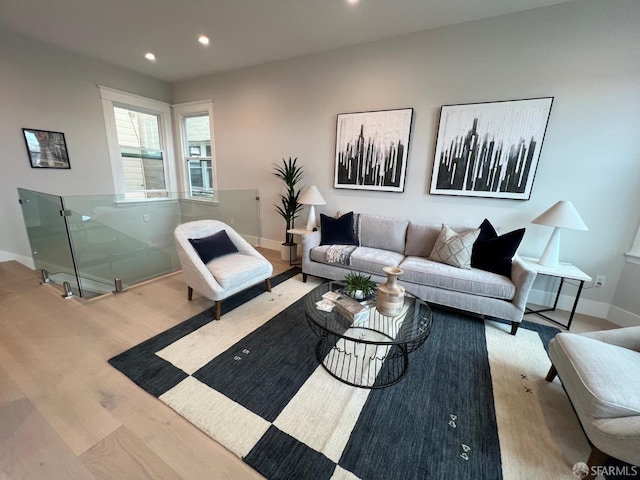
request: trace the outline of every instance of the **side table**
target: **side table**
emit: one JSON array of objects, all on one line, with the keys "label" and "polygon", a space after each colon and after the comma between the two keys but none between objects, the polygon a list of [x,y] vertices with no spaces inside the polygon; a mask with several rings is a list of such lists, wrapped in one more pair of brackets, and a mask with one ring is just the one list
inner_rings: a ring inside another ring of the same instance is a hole
[{"label": "side table", "polygon": [[[285,231],[289,234],[301,236],[307,234],[312,233],[312,231],[310,230],[299,228],[295,228]],[[291,247],[296,249],[295,255],[289,255],[290,260],[289,263],[290,266],[298,265],[302,265],[299,263],[294,263],[291,259],[292,257],[296,259],[297,259],[297,244],[295,247]]]},{"label": "side table", "polygon": [[[591,277],[572,264],[560,262],[557,266],[548,266],[539,264],[539,259],[530,257],[520,257],[523,261],[540,275],[555,277],[560,279],[559,288],[558,288],[553,307],[537,310],[526,308],[525,314],[535,314],[569,330],[571,325],[584,283],[592,280]],[[561,291],[566,279],[579,281],[578,288],[570,315],[566,325],[559,322],[543,314],[543,312],[555,311],[557,306]]]}]

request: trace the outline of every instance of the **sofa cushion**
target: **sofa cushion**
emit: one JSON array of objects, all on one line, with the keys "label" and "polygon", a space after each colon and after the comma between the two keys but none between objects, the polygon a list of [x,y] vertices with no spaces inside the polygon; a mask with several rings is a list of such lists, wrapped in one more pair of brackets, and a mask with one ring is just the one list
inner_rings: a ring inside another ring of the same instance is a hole
[{"label": "sofa cushion", "polygon": [[362,214],[360,221],[360,244],[361,246],[387,250],[398,253],[403,253],[405,248],[406,232],[409,221],[371,215]]},{"label": "sofa cushion", "polygon": [[416,256],[408,256],[399,265],[405,272],[399,279],[403,281],[454,291],[507,300],[513,300],[517,287],[506,277],[493,273],[477,269],[462,269]]},{"label": "sofa cushion", "polygon": [[[407,229],[407,236],[404,254],[408,256],[419,256],[427,258],[431,252],[442,228],[442,224],[423,224],[412,222],[410,222]],[[467,227],[462,230],[468,230],[468,227]],[[451,228],[457,231],[455,227]]]},{"label": "sofa cushion", "polygon": [[321,245],[358,245],[358,240],[354,232],[354,215],[352,211],[337,218],[333,218],[320,213],[321,227]]},{"label": "sofa cushion", "polygon": [[576,392],[580,398],[571,398],[574,402],[579,401],[587,414],[592,418],[610,418],[640,415],[640,383],[638,379],[640,372],[640,353],[635,351],[583,336],[569,333],[561,333],[554,338],[558,344],[554,347],[560,347],[563,352],[562,356],[572,365],[572,371],[564,372],[559,368],[560,373],[566,375],[575,375],[576,378],[560,378],[565,381],[581,385],[580,391]]},{"label": "sofa cushion", "polygon": [[391,251],[361,246],[354,251],[351,256],[351,268],[365,272],[379,275],[386,276],[382,269],[386,266],[398,266],[404,258],[404,255]]},{"label": "sofa cushion", "polygon": [[480,233],[473,247],[471,262],[472,267],[477,268],[504,275],[510,278],[511,272],[512,260],[523,238],[525,232],[524,228],[512,231],[502,235],[498,235],[496,231],[487,218],[480,224]]},{"label": "sofa cushion", "polygon": [[[386,276],[382,269],[386,266],[397,266],[405,257],[401,254],[379,249],[375,249],[368,247],[358,247],[351,255],[351,264],[343,267],[364,272]],[[326,245],[313,248],[310,252],[310,256],[311,260],[321,263],[328,263],[326,260],[326,253],[330,246]],[[340,266],[340,264],[331,264]]]},{"label": "sofa cushion", "polygon": [[214,259],[229,254],[238,252],[238,250],[224,229],[214,234],[206,237],[194,239],[190,238],[188,240],[194,248],[201,259],[205,264]]},{"label": "sofa cushion", "polygon": [[447,264],[458,268],[467,269],[471,269],[471,257],[473,245],[481,230],[477,229],[469,230],[458,234],[449,227],[443,224],[441,231],[436,241],[433,249],[429,257],[430,260]]},{"label": "sofa cushion", "polygon": [[225,290],[229,290],[251,286],[256,283],[255,278],[267,278],[270,274],[271,265],[266,259],[239,253],[227,255],[213,260],[206,265],[207,269],[212,273],[216,280]]}]

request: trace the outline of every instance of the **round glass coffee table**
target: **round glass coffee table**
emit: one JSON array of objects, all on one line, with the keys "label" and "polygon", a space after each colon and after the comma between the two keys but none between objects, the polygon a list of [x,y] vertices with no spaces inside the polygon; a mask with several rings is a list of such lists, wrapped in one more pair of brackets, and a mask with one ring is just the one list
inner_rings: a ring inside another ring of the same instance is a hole
[{"label": "round glass coffee table", "polygon": [[340,282],[326,282],[313,290],[305,296],[305,314],[310,327],[319,338],[316,348],[316,356],[327,372],[339,380],[350,385],[365,388],[383,388],[399,382],[406,374],[409,364],[409,354],[419,348],[427,339],[431,331],[433,319],[433,314],[427,303],[418,298],[407,294],[401,314],[394,316],[384,315],[377,310],[375,300],[360,303],[368,309],[359,313],[354,318],[342,308],[334,307],[330,312],[319,309],[316,303],[325,299],[327,292],[339,292],[345,285]]}]

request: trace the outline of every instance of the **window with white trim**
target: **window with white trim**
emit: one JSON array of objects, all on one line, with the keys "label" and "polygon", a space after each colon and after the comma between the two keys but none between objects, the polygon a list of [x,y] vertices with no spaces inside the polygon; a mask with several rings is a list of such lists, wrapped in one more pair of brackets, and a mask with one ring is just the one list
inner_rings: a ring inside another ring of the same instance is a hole
[{"label": "window with white trim", "polygon": [[169,192],[176,190],[170,108],[169,104],[104,87],[100,87],[106,126],[115,193],[124,200],[146,200],[162,198],[169,198]]},{"label": "window with white trim", "polygon": [[212,101],[192,102],[173,106],[176,127],[180,133],[177,143],[178,156],[182,161],[179,169],[181,173],[183,189],[187,198],[202,200],[214,200],[217,187],[217,182],[213,136]]}]

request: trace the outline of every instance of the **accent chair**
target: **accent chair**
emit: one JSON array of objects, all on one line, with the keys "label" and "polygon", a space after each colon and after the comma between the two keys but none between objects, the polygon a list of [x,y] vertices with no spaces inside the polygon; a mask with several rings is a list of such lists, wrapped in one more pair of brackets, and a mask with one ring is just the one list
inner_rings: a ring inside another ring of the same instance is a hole
[{"label": "accent chair", "polygon": [[[603,465],[610,456],[636,466],[640,465],[640,326],[580,334],[560,332],[550,343],[548,352],[553,364],[545,380],[550,382],[558,375],[572,403],[586,435],[593,449],[587,462],[592,474],[591,467]],[[588,474],[587,479],[594,478]]]},{"label": "accent chair", "polygon": [[225,223],[215,220],[199,220],[179,225],[174,231],[174,237],[180,262],[188,289],[188,301],[192,300],[193,290],[215,302],[215,318],[220,321],[221,301],[264,280],[267,291],[271,291],[270,279],[273,269],[272,264],[239,234]]}]

